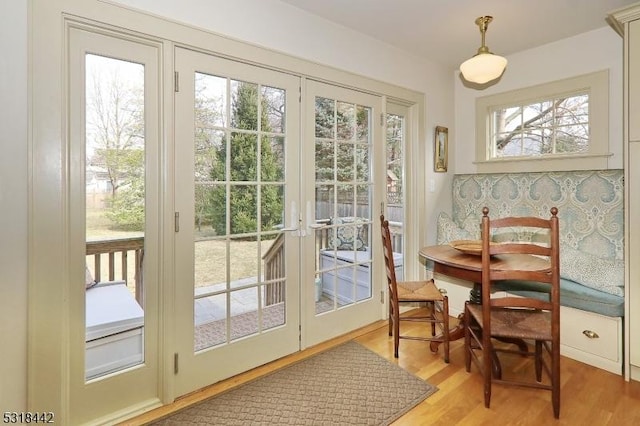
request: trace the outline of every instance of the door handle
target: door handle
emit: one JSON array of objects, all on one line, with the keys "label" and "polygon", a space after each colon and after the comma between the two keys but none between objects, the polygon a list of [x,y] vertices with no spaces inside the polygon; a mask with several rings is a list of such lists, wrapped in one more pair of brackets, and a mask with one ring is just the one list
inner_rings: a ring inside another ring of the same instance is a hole
[{"label": "door handle", "polygon": [[297,209],[296,202],[292,200],[290,210],[290,219],[289,226],[286,226],[280,229],[282,231],[295,232],[296,236],[300,236],[299,221]]},{"label": "door handle", "polygon": [[314,230],[322,228],[327,225],[323,224],[319,224],[315,222],[313,208],[311,201],[307,201],[306,206],[306,234],[312,234],[311,230]]}]

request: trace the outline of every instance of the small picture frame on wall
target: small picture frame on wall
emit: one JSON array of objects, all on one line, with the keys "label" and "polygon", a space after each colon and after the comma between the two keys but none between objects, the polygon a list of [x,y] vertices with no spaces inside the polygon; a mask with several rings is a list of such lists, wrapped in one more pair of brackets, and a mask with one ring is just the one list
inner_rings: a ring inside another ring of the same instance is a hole
[{"label": "small picture frame on wall", "polygon": [[434,156],[434,172],[447,172],[448,156],[448,128],[440,126],[436,126],[435,131],[435,136],[434,143],[435,147]]}]

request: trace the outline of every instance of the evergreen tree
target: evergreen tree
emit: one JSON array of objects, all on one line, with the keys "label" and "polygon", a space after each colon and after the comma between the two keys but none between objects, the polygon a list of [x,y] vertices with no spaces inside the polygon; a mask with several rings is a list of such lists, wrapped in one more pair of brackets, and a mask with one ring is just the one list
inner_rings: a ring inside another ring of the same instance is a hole
[{"label": "evergreen tree", "polygon": [[[218,153],[219,161],[215,163],[211,170],[211,179],[217,182],[225,178],[224,160],[227,156],[227,149],[230,149],[230,166],[228,171],[231,188],[228,194],[226,185],[215,185],[210,194],[211,217],[212,225],[218,235],[226,234],[226,198],[229,197],[230,213],[230,234],[254,233],[258,231],[258,208],[260,212],[262,230],[272,230],[274,226],[283,223],[283,203],[279,185],[256,185],[255,181],[272,182],[279,180],[281,173],[269,136],[262,136],[259,141],[255,133],[241,131],[245,130],[257,130],[259,117],[261,130],[266,133],[271,130],[268,119],[266,99],[260,96],[257,85],[240,81],[232,98],[231,127],[238,130],[231,133],[229,146],[222,144]],[[261,169],[258,171],[258,142],[260,146]],[[258,118],[258,102],[261,102],[261,114]],[[261,205],[258,204],[258,191],[260,191]]]}]

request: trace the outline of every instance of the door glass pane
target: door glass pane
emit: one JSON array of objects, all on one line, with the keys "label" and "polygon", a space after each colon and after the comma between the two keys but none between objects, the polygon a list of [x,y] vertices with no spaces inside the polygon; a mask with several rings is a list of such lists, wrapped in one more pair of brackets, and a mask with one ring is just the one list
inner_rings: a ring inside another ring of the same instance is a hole
[{"label": "door glass pane", "polygon": [[218,286],[212,285],[208,290],[206,286],[196,288],[195,314],[194,351],[200,351],[208,347],[222,344],[227,341],[227,324],[226,320],[227,316],[227,294],[224,292],[215,295],[198,297],[209,291],[219,291],[224,290],[224,284],[219,284]]},{"label": "door glass pane", "polygon": [[195,264],[194,295],[195,323],[194,350],[198,351],[264,332],[284,324],[286,272],[284,266],[284,237],[282,233],[285,201],[285,91],[281,89],[197,72],[195,78],[195,192]]},{"label": "door glass pane", "polygon": [[397,279],[402,280],[404,275],[403,270],[404,261],[403,254],[403,219],[404,221],[403,195],[404,159],[403,150],[406,130],[405,117],[395,114],[387,114],[386,155],[387,172],[386,179],[387,206],[386,219],[389,220]]},{"label": "door glass pane", "polygon": [[283,137],[279,136],[263,136],[261,142],[262,146],[261,153],[261,177],[263,182],[267,182],[271,181],[275,182],[284,180],[285,163],[284,152],[284,145],[285,141]]},{"label": "door glass pane", "polygon": [[265,110],[261,117],[262,122],[261,127],[263,131],[270,131],[276,133],[283,134],[285,131],[285,92],[284,90],[272,87],[262,86],[262,104]]},{"label": "door glass pane", "polygon": [[85,376],[87,380],[143,363],[144,307],[143,265],[145,213],[144,65],[92,54],[87,54],[85,58],[86,74],[85,101],[85,121],[86,237],[86,331]]},{"label": "door glass pane", "polygon": [[316,314],[336,310],[372,298],[371,275],[370,229],[371,223],[370,193],[372,184],[369,164],[372,150],[370,123],[371,108],[356,104],[317,96],[315,104],[315,131],[316,191],[315,213],[316,225],[324,225],[315,229],[315,240],[316,278],[315,282]]}]

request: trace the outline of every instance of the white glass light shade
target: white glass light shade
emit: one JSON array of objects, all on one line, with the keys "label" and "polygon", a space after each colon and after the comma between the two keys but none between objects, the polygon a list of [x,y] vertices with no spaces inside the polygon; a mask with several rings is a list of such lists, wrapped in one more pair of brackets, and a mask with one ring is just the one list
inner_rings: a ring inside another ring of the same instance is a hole
[{"label": "white glass light shade", "polygon": [[460,70],[466,80],[473,83],[482,84],[486,83],[499,77],[503,72],[507,64],[507,59],[503,57],[490,53],[481,53],[460,64]]}]

